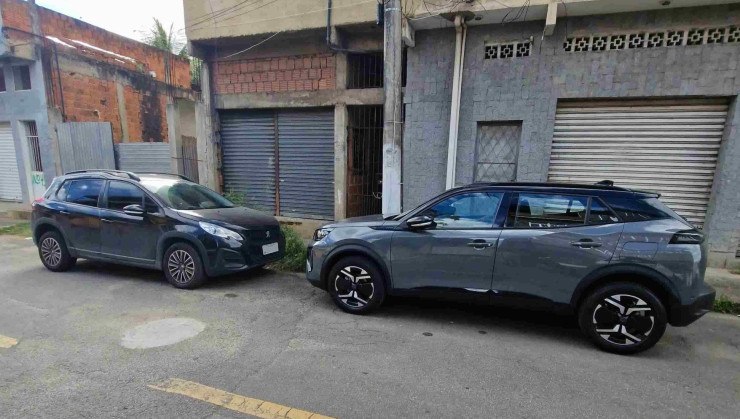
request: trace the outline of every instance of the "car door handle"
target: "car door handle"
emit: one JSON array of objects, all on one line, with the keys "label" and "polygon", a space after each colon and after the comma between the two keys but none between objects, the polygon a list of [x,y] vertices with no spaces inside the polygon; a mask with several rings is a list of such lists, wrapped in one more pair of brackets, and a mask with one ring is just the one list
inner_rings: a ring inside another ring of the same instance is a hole
[{"label": "car door handle", "polygon": [[467,242],[467,246],[480,250],[491,247],[495,245],[495,242],[490,242],[486,240],[482,239],[475,239],[468,243]]},{"label": "car door handle", "polygon": [[571,242],[571,245],[576,247],[585,248],[596,248],[601,247],[602,243],[595,242],[591,239],[582,239],[580,240]]},{"label": "car door handle", "polygon": [[69,212],[64,210],[60,210],[59,213],[64,215],[68,215],[71,213]]},{"label": "car door handle", "polygon": [[100,220],[104,223],[113,223],[116,221],[108,219],[104,218],[103,218]]}]

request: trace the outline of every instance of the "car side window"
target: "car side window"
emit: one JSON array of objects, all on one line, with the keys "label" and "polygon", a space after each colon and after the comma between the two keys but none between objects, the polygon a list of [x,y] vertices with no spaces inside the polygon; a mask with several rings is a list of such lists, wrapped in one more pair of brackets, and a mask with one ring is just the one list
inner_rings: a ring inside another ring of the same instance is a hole
[{"label": "car side window", "polygon": [[482,191],[480,192],[470,192],[458,194],[447,198],[435,204],[419,215],[428,215],[433,218],[437,224],[436,229],[487,229],[493,227],[494,219],[502,199],[504,193]]},{"label": "car side window", "polygon": [[585,221],[586,209],[588,205],[588,197],[541,194],[520,193],[517,204],[515,214],[509,214],[509,218],[514,218],[513,223],[507,223],[516,228],[554,228],[584,225]]},{"label": "car side window", "polygon": [[107,194],[107,208],[113,210],[122,211],[126,206],[133,205],[143,205],[144,199],[144,192],[138,187],[128,182],[114,181],[110,181]]},{"label": "car side window", "polygon": [[589,214],[588,223],[593,225],[597,225],[615,223],[619,223],[619,218],[597,198],[591,198],[591,204]]},{"label": "car side window", "polygon": [[94,207],[98,206],[98,199],[103,186],[103,180],[99,179],[81,179],[66,181],[59,190],[56,197],[61,201],[82,205],[90,206]]}]

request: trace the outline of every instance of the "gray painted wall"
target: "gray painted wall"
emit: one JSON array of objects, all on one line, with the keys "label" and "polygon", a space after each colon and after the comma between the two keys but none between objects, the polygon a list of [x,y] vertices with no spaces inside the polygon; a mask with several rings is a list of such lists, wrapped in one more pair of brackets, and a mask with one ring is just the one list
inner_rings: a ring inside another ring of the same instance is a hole
[{"label": "gray painted wall", "polygon": [[[55,150],[51,136],[46,104],[46,97],[42,67],[39,61],[33,62],[16,60],[11,61],[4,59],[0,63],[4,70],[6,81],[6,92],[0,93],[0,122],[10,122],[13,128],[14,137],[24,202],[29,202],[30,179],[27,175],[27,163],[22,153],[26,142],[24,129],[21,124],[22,121],[35,121],[38,129],[42,161],[46,184],[49,185],[56,173]],[[12,65],[30,64],[31,80],[31,90],[15,92]]]},{"label": "gray painted wall", "polygon": [[[570,53],[562,50],[566,35],[604,34],[656,29],[723,26],[740,23],[740,8],[736,5],[599,16],[558,20],[555,34],[539,42],[545,22],[539,22],[471,27],[468,34],[464,65],[456,183],[463,184],[472,183],[476,127],[482,121],[523,121],[517,181],[546,181],[556,107],[559,99],[614,98],[644,98],[707,96],[730,98],[732,105],[715,181],[706,226],[715,260],[733,257],[736,248],[740,226],[740,108],[735,104],[740,88],[740,44],[727,44],[579,53]],[[408,77],[405,100],[407,106],[404,142],[404,208],[408,209],[444,190],[455,38],[453,28],[416,32],[416,47],[408,49]],[[484,60],[484,42],[514,42],[530,36],[534,38],[531,57]]]}]

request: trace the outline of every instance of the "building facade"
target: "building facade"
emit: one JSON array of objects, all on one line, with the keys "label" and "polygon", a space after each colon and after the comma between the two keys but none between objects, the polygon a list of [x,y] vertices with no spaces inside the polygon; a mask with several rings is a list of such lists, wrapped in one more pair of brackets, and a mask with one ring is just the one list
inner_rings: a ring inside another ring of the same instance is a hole
[{"label": "building facade", "polygon": [[[509,8],[496,1],[431,3],[422,1],[405,4],[405,64],[402,206],[408,210],[447,188],[478,181],[542,181],[591,183],[608,178],[618,185],[661,192],[664,201],[707,233],[712,265],[723,266],[737,257],[740,227],[740,140],[737,98],[740,88],[740,5],[729,1],[660,2],[556,1],[541,0]],[[354,90],[352,78],[373,79],[372,57],[382,62],[382,30],[374,24],[377,5],[335,1],[331,15],[324,1],[254,14],[232,9],[187,35],[211,65],[215,156],[221,160],[212,166],[223,176],[222,188],[234,188],[275,214],[290,213],[290,197],[299,193],[304,200],[325,200],[321,211],[302,208],[292,214],[332,220],[372,212],[379,196],[377,170],[382,171],[382,156],[371,134],[382,121],[352,114],[382,103],[382,83]],[[185,0],[186,19],[190,22],[206,21],[201,1]],[[296,107],[315,112],[298,118]],[[244,59],[237,64],[220,62],[235,57]],[[357,184],[369,193],[354,195]],[[309,184],[292,183],[291,175]],[[328,199],[333,199],[334,211],[329,212]],[[331,20],[341,12],[342,23]]]},{"label": "building facade", "polygon": [[[183,130],[167,121],[179,119],[179,109],[194,115],[194,95],[190,85],[190,64],[188,60],[118,35],[23,0],[0,0],[0,26],[2,33],[0,40],[0,167],[6,175],[0,182],[0,199],[27,203],[39,196],[53,177],[69,169],[64,164],[64,157],[76,154],[67,143],[59,141],[60,132],[70,132],[86,123],[102,123],[102,135],[113,143],[166,143]],[[166,145],[161,147],[165,164],[170,165],[170,152]],[[112,153],[109,160],[114,161]]]}]

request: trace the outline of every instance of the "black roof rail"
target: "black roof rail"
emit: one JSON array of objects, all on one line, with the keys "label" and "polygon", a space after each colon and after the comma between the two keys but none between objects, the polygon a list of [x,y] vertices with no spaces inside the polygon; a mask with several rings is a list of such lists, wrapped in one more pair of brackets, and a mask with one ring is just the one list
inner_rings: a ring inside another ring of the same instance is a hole
[{"label": "black roof rail", "polygon": [[120,177],[127,177],[133,180],[140,181],[140,178],[132,172],[116,170],[106,169],[87,169],[81,170],[72,171],[65,173],[65,176],[68,175],[86,173],[102,173]]},{"label": "black roof rail", "polygon": [[598,182],[595,183],[595,185],[613,186],[614,186],[614,182],[612,180],[608,180],[602,180]]},{"label": "black roof rail", "polygon": [[619,191],[630,191],[629,189],[621,187],[603,184],[599,183],[595,184],[561,183],[542,182],[477,182],[463,187],[495,186],[504,187],[522,187],[545,188],[581,189],[593,189]]},{"label": "black roof rail", "polygon": [[170,173],[162,172],[145,172],[141,173],[137,173],[140,175],[153,175],[168,176],[177,177],[181,179],[193,182],[193,180],[181,174]]}]

